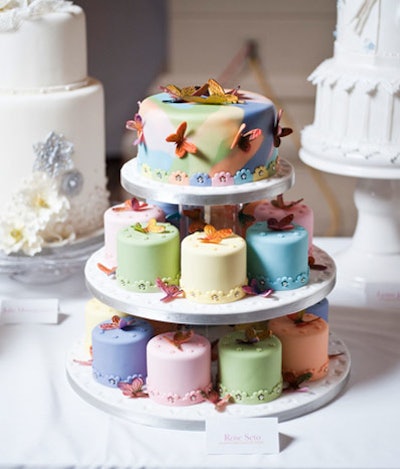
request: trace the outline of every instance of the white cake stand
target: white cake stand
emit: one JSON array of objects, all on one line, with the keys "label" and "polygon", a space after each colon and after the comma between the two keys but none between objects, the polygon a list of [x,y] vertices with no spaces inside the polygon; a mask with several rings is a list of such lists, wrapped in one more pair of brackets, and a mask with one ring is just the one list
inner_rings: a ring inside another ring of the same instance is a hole
[{"label": "white cake stand", "polygon": [[91,405],[112,415],[145,425],[182,430],[204,430],[206,419],[220,414],[222,418],[237,417],[249,418],[256,417],[278,417],[279,421],[290,420],[314,411],[331,401],[340,394],[346,385],[350,372],[350,354],[345,344],[331,332],[329,340],[329,353],[334,356],[330,359],[328,375],[319,381],[308,383],[306,389],[299,391],[284,391],[280,397],[268,403],[256,405],[247,405],[232,404],[228,405],[222,414],[218,413],[210,402],[206,402],[191,406],[181,407],[172,407],[158,404],[147,398],[140,398],[132,399],[125,397],[119,389],[103,386],[94,380],[91,367],[79,363],[85,356],[83,349],[82,342],[75,343],[67,355],[66,366],[67,377],[72,387],[78,395]]},{"label": "white cake stand", "polygon": [[308,148],[303,147],[300,151],[300,158],[307,164],[319,170],[341,175],[354,177],[358,178],[354,196],[354,200],[358,213],[357,223],[350,247],[335,256],[338,281],[343,286],[360,288],[365,289],[372,286],[385,285],[392,285],[397,293],[400,269],[400,165],[385,165],[359,158],[355,158],[334,154],[321,154]]}]

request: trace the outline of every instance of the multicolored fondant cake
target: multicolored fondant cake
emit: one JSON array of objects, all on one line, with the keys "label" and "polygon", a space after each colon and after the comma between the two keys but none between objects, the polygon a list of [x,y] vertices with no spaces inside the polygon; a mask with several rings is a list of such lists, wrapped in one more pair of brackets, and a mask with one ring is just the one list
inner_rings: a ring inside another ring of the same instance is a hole
[{"label": "multicolored fondant cake", "polygon": [[117,387],[121,383],[130,383],[136,378],[141,378],[144,382],[147,375],[146,356],[146,345],[153,335],[153,329],[149,323],[142,319],[129,316],[124,317],[114,316],[111,320],[103,322],[98,325],[93,329],[92,336],[92,352],[93,358],[92,369],[94,378],[101,384],[111,387]]},{"label": "multicolored fondant cake", "polygon": [[145,226],[139,223],[120,230],[117,236],[117,268],[116,273],[117,281],[122,287],[135,292],[158,292],[157,279],[161,279],[166,284],[179,285],[180,263],[180,240],[178,228],[168,223],[158,223],[154,218]]},{"label": "multicolored fondant cake", "polygon": [[209,341],[204,337],[191,331],[165,332],[152,338],[147,345],[147,367],[148,371],[147,382],[147,389],[150,399],[165,405],[178,406],[184,406],[196,404],[204,401],[206,396],[212,389],[211,376],[211,346]]},{"label": "multicolored fondant cake", "polygon": [[226,303],[238,300],[246,295],[241,287],[247,283],[246,270],[246,244],[243,238],[233,233],[231,229],[216,230],[212,225],[206,225],[203,231],[196,232],[185,237],[181,244],[181,274],[180,285],[188,300],[203,303]]},{"label": "multicolored fondant cake", "polygon": [[284,380],[288,381],[301,378],[305,380],[314,381],[323,378],[328,373],[329,359],[328,355],[329,335],[329,328],[327,323],[321,318],[312,314],[301,312],[272,319],[269,322],[269,327],[274,334],[278,337],[282,344],[282,369]]},{"label": "multicolored fondant cake", "polygon": [[[0,174],[0,249],[7,254],[18,253],[33,255],[41,251],[44,246],[70,242],[76,238],[88,235],[102,227],[103,214],[109,204],[106,186],[104,102],[103,86],[100,82],[88,76],[85,15],[80,7],[67,0],[26,0],[0,2],[0,125],[1,131],[0,152],[9,163],[3,164]],[[20,126],[29,115],[29,125]]]},{"label": "multicolored fondant cake", "polygon": [[258,287],[261,291],[269,288],[277,291],[294,289],[299,288],[307,284],[309,279],[308,252],[308,234],[304,227],[290,223],[294,215],[289,215],[281,220],[271,219],[267,222],[257,222],[248,228],[246,233],[247,253],[247,271],[249,282],[256,281]]},{"label": "multicolored fondant cake", "polygon": [[234,331],[221,338],[218,344],[218,384],[220,395],[230,395],[237,404],[261,404],[277,398],[282,394],[282,348],[279,339],[268,331],[260,331],[250,328],[245,330]]},{"label": "multicolored fondant cake", "polygon": [[104,214],[104,239],[105,263],[110,267],[115,267],[117,264],[117,237],[118,231],[129,226],[138,223],[146,225],[152,218],[160,222],[165,222],[165,213],[160,207],[142,202],[133,197],[122,204],[116,205],[107,209]]},{"label": "multicolored fondant cake", "polygon": [[138,146],[137,164],[141,174],[155,180],[171,184],[201,186],[222,186],[247,183],[267,178],[276,172],[278,150],[274,146],[274,138],[280,130],[274,106],[270,100],[256,93],[235,90],[226,91],[214,80],[210,79],[203,86],[179,88],[172,85],[163,88],[165,92],[148,97],[139,103],[139,109],[132,120],[127,122],[127,128],[137,131],[137,138],[135,142]]}]

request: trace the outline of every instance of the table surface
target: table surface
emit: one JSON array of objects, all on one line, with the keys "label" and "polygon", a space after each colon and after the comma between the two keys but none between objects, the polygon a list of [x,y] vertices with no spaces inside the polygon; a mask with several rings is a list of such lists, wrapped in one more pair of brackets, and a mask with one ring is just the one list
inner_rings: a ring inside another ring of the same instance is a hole
[{"label": "table surface", "polygon": [[[329,320],[331,329],[344,341],[350,351],[352,363],[350,378],[345,390],[327,405],[305,416],[279,423],[280,453],[270,455],[212,455],[207,453],[205,432],[170,430],[139,425],[108,414],[90,405],[75,393],[68,383],[65,370],[66,355],[76,340],[82,336],[84,328],[84,306],[90,297],[83,274],[79,273],[60,283],[35,286],[20,283],[0,275],[0,299],[27,298],[58,298],[60,302],[59,324],[4,324],[0,326],[0,467],[59,468],[200,468],[266,468],[400,468],[400,447],[398,443],[400,415],[399,395],[400,391],[400,312],[394,308],[382,308],[366,303],[364,291],[357,291],[339,283],[328,297],[330,304]],[[316,238],[314,243],[333,256],[350,243],[348,238]]]}]

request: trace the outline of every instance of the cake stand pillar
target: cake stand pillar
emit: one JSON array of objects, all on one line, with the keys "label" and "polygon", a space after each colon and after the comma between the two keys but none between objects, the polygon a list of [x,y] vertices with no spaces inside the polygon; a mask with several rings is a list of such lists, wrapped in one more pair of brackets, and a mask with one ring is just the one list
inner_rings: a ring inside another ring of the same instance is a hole
[{"label": "cake stand pillar", "polygon": [[354,285],[364,287],[372,283],[394,283],[398,281],[400,270],[400,180],[358,178],[354,194],[354,199],[358,214],[357,223],[350,247],[334,256],[337,266],[337,275],[339,283],[345,283],[349,286]]}]

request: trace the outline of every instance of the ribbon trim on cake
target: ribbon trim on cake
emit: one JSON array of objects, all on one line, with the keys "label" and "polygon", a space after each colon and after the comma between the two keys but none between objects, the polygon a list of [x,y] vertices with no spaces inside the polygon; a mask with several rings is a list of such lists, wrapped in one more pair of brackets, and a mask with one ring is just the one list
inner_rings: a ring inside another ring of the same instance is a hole
[{"label": "ribbon trim on cake", "polygon": [[0,32],[15,30],[19,28],[23,21],[27,20],[53,12],[60,11],[74,12],[77,8],[72,1],[62,0],[2,0],[0,7]]}]

